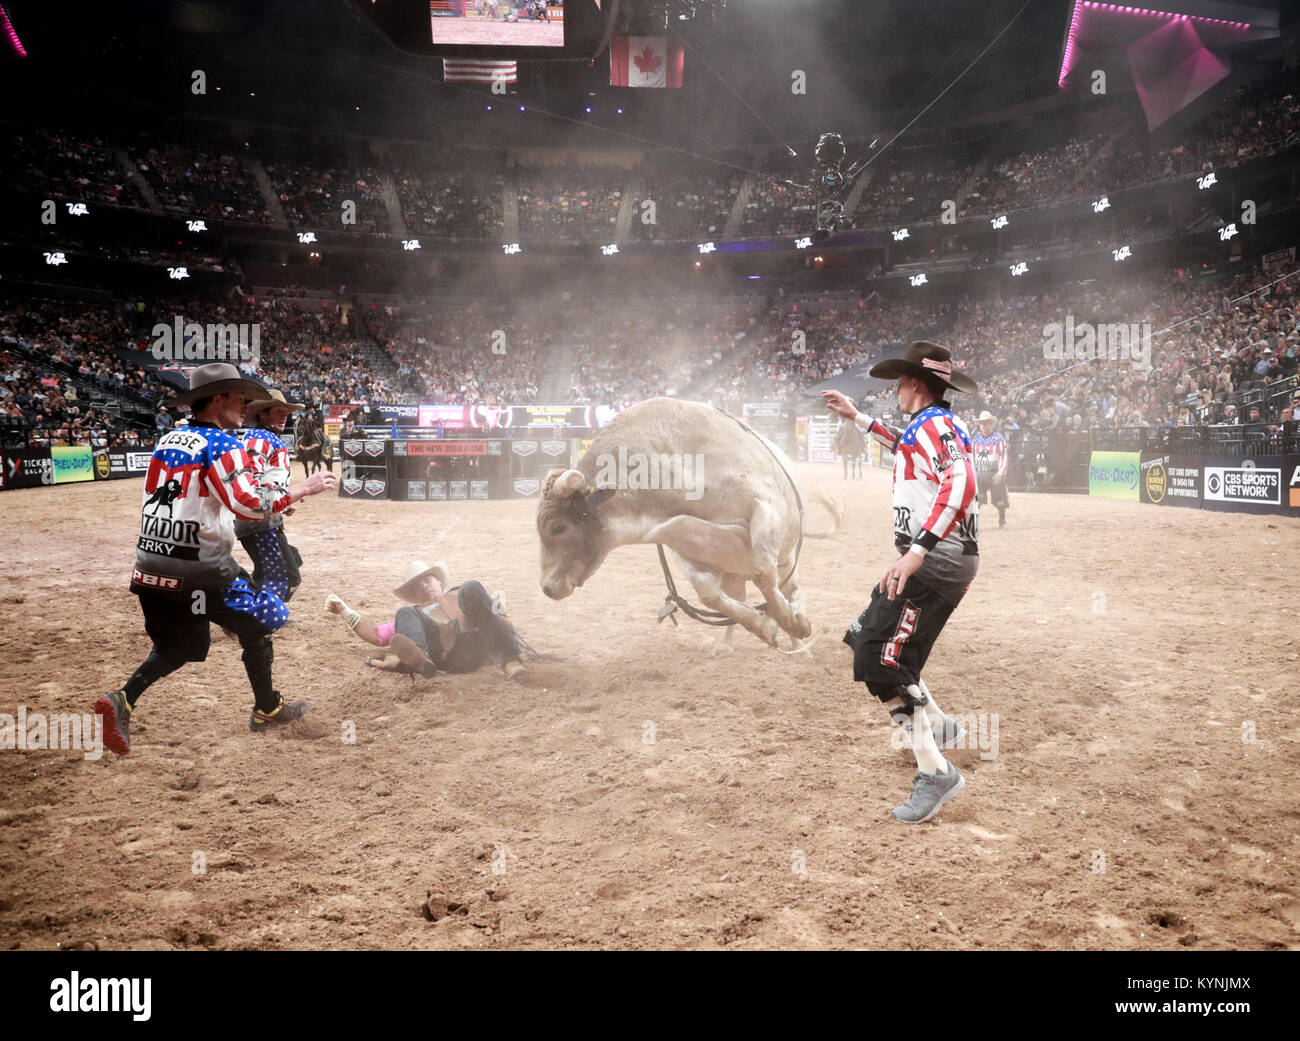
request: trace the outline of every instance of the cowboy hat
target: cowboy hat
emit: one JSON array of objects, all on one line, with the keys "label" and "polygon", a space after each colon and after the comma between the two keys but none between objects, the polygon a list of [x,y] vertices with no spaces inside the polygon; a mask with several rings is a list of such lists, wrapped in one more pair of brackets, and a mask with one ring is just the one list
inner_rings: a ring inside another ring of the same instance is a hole
[{"label": "cowboy hat", "polygon": [[246,418],[264,409],[268,409],[275,405],[284,405],[290,412],[303,409],[307,406],[300,404],[287,402],[282,392],[277,389],[270,389],[268,399],[250,402],[245,409]]},{"label": "cowboy hat", "polygon": [[416,603],[413,586],[426,576],[432,574],[438,579],[444,590],[448,588],[450,583],[449,572],[445,563],[439,562],[429,565],[422,561],[411,561],[406,565],[402,584],[394,589],[394,595],[401,599],[410,603]]},{"label": "cowboy hat", "polygon": [[190,373],[188,390],[175,396],[167,402],[169,407],[189,404],[197,399],[228,393],[243,393],[247,402],[260,401],[268,397],[267,390],[260,384],[243,376],[233,364],[216,362],[198,366]]},{"label": "cowboy hat", "polygon": [[997,422],[997,417],[993,416],[989,411],[983,409],[976,420],[979,424],[987,421],[995,423]]},{"label": "cowboy hat", "polygon": [[957,391],[972,393],[977,391],[977,384],[969,377],[952,369],[951,352],[948,348],[928,341],[918,340],[908,345],[902,358],[887,359],[872,367],[869,373],[872,377],[883,379],[896,379],[904,375],[920,378],[933,377]]}]

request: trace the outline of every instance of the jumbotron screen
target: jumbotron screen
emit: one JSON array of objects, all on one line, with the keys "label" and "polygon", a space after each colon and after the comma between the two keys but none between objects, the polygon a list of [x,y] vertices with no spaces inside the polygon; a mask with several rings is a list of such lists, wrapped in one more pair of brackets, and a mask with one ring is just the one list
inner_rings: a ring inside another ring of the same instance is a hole
[{"label": "jumbotron screen", "polygon": [[434,44],[522,47],[562,47],[565,42],[565,12],[563,0],[430,0],[431,39]]}]

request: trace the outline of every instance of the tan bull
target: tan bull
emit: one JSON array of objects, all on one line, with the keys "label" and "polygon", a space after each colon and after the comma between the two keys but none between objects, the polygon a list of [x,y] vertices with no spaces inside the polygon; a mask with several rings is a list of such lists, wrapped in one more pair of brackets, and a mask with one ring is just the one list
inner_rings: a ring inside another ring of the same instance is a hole
[{"label": "tan bull", "polygon": [[[541,586],[548,598],[563,599],[586,582],[615,547],[632,544],[663,544],[678,571],[687,576],[704,605],[731,618],[774,647],[780,629],[797,641],[810,636],[811,624],[803,612],[796,563],[802,522],[798,495],[788,461],[777,447],[735,418],[711,405],[655,397],[629,408],[599,432],[575,469],[553,472],[547,477],[536,517],[541,544]],[[755,583],[766,603],[765,612],[744,603],[746,581]]]}]

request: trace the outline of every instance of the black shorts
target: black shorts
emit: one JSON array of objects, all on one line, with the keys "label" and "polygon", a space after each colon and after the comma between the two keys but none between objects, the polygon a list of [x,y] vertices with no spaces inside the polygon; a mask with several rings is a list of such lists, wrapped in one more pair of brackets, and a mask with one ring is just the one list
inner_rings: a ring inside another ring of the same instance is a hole
[{"label": "black shorts", "polygon": [[[886,691],[895,686],[917,684],[933,645],[956,606],[914,576],[908,579],[903,594],[892,601],[874,587],[871,602],[845,634],[843,641],[854,650],[853,679]],[[877,694],[883,702],[894,697],[892,692],[884,695]]]},{"label": "black shorts", "polygon": [[145,620],[145,628],[160,655],[173,661],[200,662],[205,660],[210,648],[210,624],[215,623],[235,635],[241,645],[263,640],[281,626],[287,614],[281,601],[264,593],[255,596],[242,577],[225,590],[205,592],[204,613],[195,613],[196,603],[192,595],[182,597],[142,591],[137,593]]},{"label": "black shorts", "polygon": [[995,507],[999,506],[1006,507],[1009,503],[1005,474],[1001,482],[994,482],[995,473],[989,472],[977,473],[977,493],[982,504],[986,493],[991,493],[992,503]]}]

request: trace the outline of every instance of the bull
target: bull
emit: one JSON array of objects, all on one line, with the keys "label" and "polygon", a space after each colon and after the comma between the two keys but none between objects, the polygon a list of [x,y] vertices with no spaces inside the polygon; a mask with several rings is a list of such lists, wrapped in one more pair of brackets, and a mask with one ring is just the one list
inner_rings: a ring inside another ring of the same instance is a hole
[{"label": "bull", "polygon": [[[552,471],[546,479],[536,518],[541,547],[541,588],[548,597],[560,601],[585,583],[615,547],[634,544],[662,544],[706,607],[727,616],[773,647],[782,629],[796,642],[811,636],[811,624],[802,609],[796,560],[803,530],[800,497],[786,458],[776,446],[731,415],[710,405],[660,397],[646,400],[624,411],[599,432],[574,469]],[[762,611],[744,603],[746,581],[754,583],[767,601]]]}]

